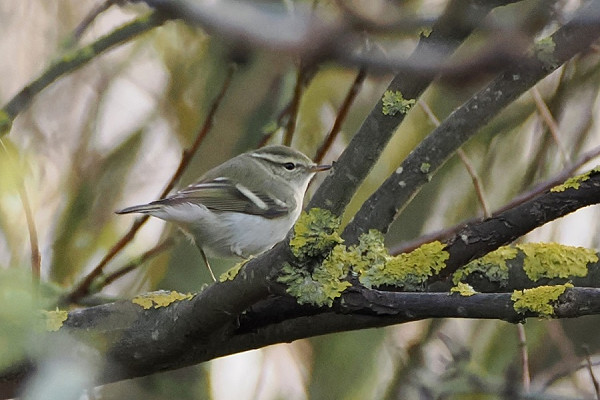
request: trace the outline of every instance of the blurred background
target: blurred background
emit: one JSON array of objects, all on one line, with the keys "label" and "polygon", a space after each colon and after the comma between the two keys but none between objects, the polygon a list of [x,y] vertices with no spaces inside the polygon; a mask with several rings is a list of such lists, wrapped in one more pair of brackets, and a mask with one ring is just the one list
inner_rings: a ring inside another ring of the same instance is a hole
[{"label": "blurred background", "polygon": [[[30,108],[16,119],[10,134],[2,138],[0,165],[0,298],[5,306],[0,311],[0,368],[28,353],[54,358],[34,346],[30,336],[32,297],[29,287],[32,248],[20,185],[24,186],[38,235],[42,280],[50,293],[66,292],[82,279],[130,227],[136,216],[115,216],[114,210],[156,199],[178,167],[182,151],[192,144],[226,78],[232,60],[238,64],[212,127],[177,186],[186,186],[208,169],[241,152],[257,147],[271,133],[269,143],[281,143],[281,119],[296,87],[298,59],[266,50],[241,51],[180,21],[170,21],[98,57],[80,69],[61,78],[37,96]],[[434,320],[308,339],[218,359],[206,364],[95,388],[71,398],[110,399],[386,399],[435,398],[443,388],[469,388],[475,382],[495,388],[512,379],[521,362],[516,326],[499,321]],[[493,211],[536,184],[554,176],[600,144],[598,124],[600,71],[596,50],[567,63],[499,115],[462,149],[479,177],[488,208]],[[0,102],[5,103],[67,50],[72,31],[99,2],[95,1],[0,0]],[[533,388],[569,398],[593,397],[594,387],[589,371],[576,368],[589,350],[592,362],[599,360],[598,316],[565,321],[529,321],[525,324]],[[106,266],[105,274],[116,271],[168,237],[176,237],[174,245],[103,288],[100,294],[108,298],[128,298],[153,289],[196,291],[211,280],[196,249],[162,221],[150,219],[132,242]],[[484,214],[470,175],[457,156],[438,173],[396,221],[386,239],[389,248],[426,234]],[[483,75],[467,82],[433,84],[422,97],[425,105],[414,106],[344,216],[346,221],[435,125],[426,108],[441,120],[486,83],[491,76]],[[339,108],[359,71],[329,63],[322,65],[307,84],[301,97],[292,146],[313,157],[333,124]],[[531,232],[523,241],[555,241],[563,244],[599,248],[598,208],[592,206]],[[339,135],[323,161],[334,162],[383,93],[392,75],[369,74],[353,103]],[[401,17],[434,18],[441,14],[449,1],[349,1],[355,11],[379,22]],[[143,4],[112,6],[87,28],[80,42],[87,43],[150,11]],[[484,23],[507,29],[528,25],[527,16],[543,1],[521,1],[495,10]],[[58,377],[39,378],[28,387],[30,398],[38,398],[34,383],[50,388],[61,377],[85,388],[94,367],[80,360],[77,368],[62,368]],[[554,1],[552,21],[539,30],[538,37],[547,36],[579,6],[580,1]],[[393,50],[408,55],[417,42],[420,30],[388,35],[381,41]],[[477,32],[458,51],[467,54],[486,45],[486,32]],[[215,272],[225,272],[233,263],[213,260]],[[443,398],[497,398],[493,395],[457,394]],[[322,0],[314,7],[335,10],[335,1]],[[544,104],[556,125],[550,130]],[[579,170],[583,171],[597,165],[594,158]],[[293,11],[295,1],[280,2]]]}]

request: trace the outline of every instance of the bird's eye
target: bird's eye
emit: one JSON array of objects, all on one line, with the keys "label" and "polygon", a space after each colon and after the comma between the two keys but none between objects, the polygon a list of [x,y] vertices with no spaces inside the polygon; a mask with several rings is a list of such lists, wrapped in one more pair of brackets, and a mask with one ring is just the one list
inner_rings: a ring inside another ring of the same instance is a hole
[{"label": "bird's eye", "polygon": [[290,171],[295,169],[296,165],[294,163],[288,162],[283,165],[284,167],[285,168]]}]

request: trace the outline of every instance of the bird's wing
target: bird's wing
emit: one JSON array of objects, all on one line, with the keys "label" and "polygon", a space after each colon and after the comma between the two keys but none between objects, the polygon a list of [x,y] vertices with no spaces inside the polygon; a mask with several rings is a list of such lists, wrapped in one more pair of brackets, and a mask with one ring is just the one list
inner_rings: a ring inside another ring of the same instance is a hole
[{"label": "bird's wing", "polygon": [[266,218],[276,218],[288,213],[290,207],[283,201],[267,193],[258,193],[251,190],[239,183],[234,182],[226,178],[216,178],[216,179],[201,181],[191,185],[181,190],[172,196],[152,203],[151,204],[174,206],[178,204],[201,204],[215,212],[236,212],[262,216]]}]

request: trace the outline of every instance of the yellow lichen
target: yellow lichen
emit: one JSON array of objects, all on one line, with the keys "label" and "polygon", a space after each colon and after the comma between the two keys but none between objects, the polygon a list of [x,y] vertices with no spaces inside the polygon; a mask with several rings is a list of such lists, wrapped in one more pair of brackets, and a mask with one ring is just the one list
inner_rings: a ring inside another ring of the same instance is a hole
[{"label": "yellow lichen", "polygon": [[591,175],[595,173],[600,172],[600,167],[597,167],[587,172],[576,176],[575,176],[568,179],[563,183],[554,187],[549,191],[554,192],[562,192],[568,189],[580,189],[581,183],[586,181],[590,179]]},{"label": "yellow lichen", "polygon": [[457,293],[461,295],[466,297],[471,296],[477,293],[472,286],[466,283],[460,282],[455,286],[450,289],[451,294],[452,293]]},{"label": "yellow lichen", "polygon": [[390,256],[384,244],[384,238],[382,233],[373,229],[359,237],[359,243],[357,246],[353,246],[351,249],[355,256],[353,262],[353,270],[362,276],[368,270],[379,270],[383,269]]},{"label": "yellow lichen", "polygon": [[352,252],[348,251],[342,243],[343,241],[337,232],[340,222],[339,218],[328,211],[323,209],[313,208],[307,213],[303,213],[295,225],[294,230],[294,235],[290,241],[290,248],[296,259],[294,265],[288,264],[284,265],[276,281],[287,285],[287,292],[294,296],[300,304],[311,304],[319,306],[331,306],[336,298],[351,284],[344,280],[347,276],[351,267]]},{"label": "yellow lichen", "polygon": [[405,114],[413,107],[416,102],[416,99],[405,99],[400,91],[395,91],[387,90],[384,94],[382,101],[382,112],[384,115],[388,115],[392,116],[398,113]]},{"label": "yellow lichen", "polygon": [[496,282],[507,284],[509,269],[506,261],[516,258],[518,251],[516,248],[509,246],[503,246],[494,251],[489,253],[484,256],[470,262],[456,271],[453,275],[453,283],[458,284],[474,273],[478,273],[484,276],[491,282]]},{"label": "yellow lichen", "polygon": [[286,263],[283,267],[277,281],[287,285],[286,291],[297,299],[298,304],[312,304],[318,306],[332,306],[334,299],[339,297],[344,290],[352,284],[342,279],[347,277],[349,267],[341,260],[337,258],[340,254],[345,254],[345,245],[338,245],[332,252],[333,256],[327,258],[311,272],[304,268],[300,267],[295,267]]},{"label": "yellow lichen", "polygon": [[521,290],[515,290],[511,296],[511,300],[514,302],[513,307],[519,313],[523,314],[527,312],[532,312],[538,314],[538,316],[548,318],[554,316],[554,305],[567,288],[573,287],[573,285],[569,283],[563,285],[543,286]]},{"label": "yellow lichen", "polygon": [[57,309],[56,311],[42,311],[45,318],[46,331],[52,332],[57,331],[62,327],[63,323],[67,320],[68,316],[68,311],[62,311]]},{"label": "yellow lichen", "polygon": [[534,51],[537,58],[548,68],[555,68],[558,66],[558,62],[556,58],[554,53],[556,45],[552,37],[546,37],[536,42]]},{"label": "yellow lichen", "polygon": [[409,253],[401,254],[397,256],[388,256],[384,263],[370,266],[360,275],[359,279],[361,283],[368,287],[375,287],[384,285],[388,285],[402,287],[408,290],[419,290],[429,277],[440,272],[446,266],[445,261],[449,258],[449,253],[444,250],[445,245],[438,241],[434,241],[423,245]]},{"label": "yellow lichen", "polygon": [[419,31],[420,36],[423,37],[429,37],[433,30],[431,27],[422,27]]},{"label": "yellow lichen", "polygon": [[523,264],[523,268],[530,280],[536,281],[542,278],[559,278],[582,277],[586,276],[588,272],[587,264],[599,261],[595,251],[580,247],[567,246],[555,243],[528,243],[515,246],[525,254]]},{"label": "yellow lichen", "polygon": [[176,301],[191,300],[195,295],[190,293],[185,294],[174,291],[169,292],[167,291],[159,291],[140,295],[132,299],[133,303],[138,305],[145,309],[165,307]]},{"label": "yellow lichen", "polygon": [[244,265],[246,265],[252,258],[252,257],[248,259],[238,263],[228,270],[220,275],[219,280],[220,282],[224,282],[229,280],[233,280],[238,274]]},{"label": "yellow lichen", "polygon": [[337,231],[340,224],[340,219],[327,210],[317,208],[313,208],[308,212],[303,212],[294,227],[294,234],[290,242],[290,248],[294,256],[300,260],[310,259],[317,256],[325,255],[336,245],[343,242]]}]

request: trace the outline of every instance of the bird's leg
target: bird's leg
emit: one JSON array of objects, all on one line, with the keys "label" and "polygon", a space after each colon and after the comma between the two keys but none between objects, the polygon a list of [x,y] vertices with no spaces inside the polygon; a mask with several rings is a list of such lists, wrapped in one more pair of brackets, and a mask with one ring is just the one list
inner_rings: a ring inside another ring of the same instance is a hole
[{"label": "bird's leg", "polygon": [[207,257],[205,253],[201,247],[199,246],[197,246],[200,251],[202,257],[205,263],[206,267],[207,267],[214,282],[216,282],[217,281],[215,276],[213,272]]}]

